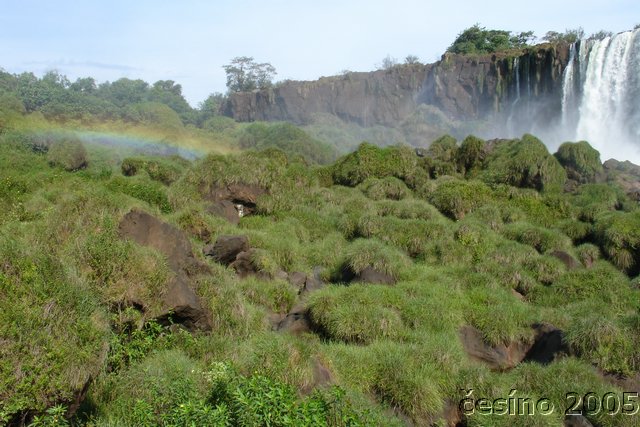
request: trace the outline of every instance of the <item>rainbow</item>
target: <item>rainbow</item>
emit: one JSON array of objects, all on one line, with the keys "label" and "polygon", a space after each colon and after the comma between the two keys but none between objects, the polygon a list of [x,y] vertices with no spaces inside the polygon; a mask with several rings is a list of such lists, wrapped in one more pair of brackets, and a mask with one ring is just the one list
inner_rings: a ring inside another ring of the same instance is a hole
[{"label": "rainbow", "polygon": [[74,131],[73,134],[77,135],[82,142],[88,145],[97,145],[105,147],[110,147],[118,149],[127,149],[137,154],[141,154],[161,156],[170,156],[177,155],[189,160],[194,160],[206,155],[206,151],[190,148],[186,148],[179,145],[175,142],[165,138],[161,139],[150,137],[112,132],[94,131]]}]

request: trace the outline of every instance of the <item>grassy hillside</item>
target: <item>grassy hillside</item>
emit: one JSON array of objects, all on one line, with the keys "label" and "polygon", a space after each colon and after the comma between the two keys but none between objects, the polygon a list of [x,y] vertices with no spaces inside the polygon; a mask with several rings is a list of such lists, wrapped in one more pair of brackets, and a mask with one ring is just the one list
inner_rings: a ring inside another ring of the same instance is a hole
[{"label": "grassy hillside", "polygon": [[[2,131],[0,143],[0,423],[36,425],[409,425],[561,425],[568,405],[567,392],[606,394],[619,401],[640,373],[639,206],[604,175],[598,158],[583,145],[566,145],[553,157],[535,137],[498,141],[438,139],[427,152],[394,146],[379,148],[368,144],[328,165],[313,165],[313,141],[296,130],[260,124],[245,128],[221,121],[216,132],[229,138],[230,155],[217,151],[195,160],[140,150],[111,149],[67,133],[44,137],[17,127]],[[458,410],[471,389],[473,399],[547,398],[554,411],[519,417]],[[584,413],[595,426],[637,426],[637,417],[603,410]],[[226,262],[218,255],[222,236],[245,236],[243,247]],[[264,150],[236,151],[235,142]],[[330,150],[321,147],[317,159],[330,160]]]}]

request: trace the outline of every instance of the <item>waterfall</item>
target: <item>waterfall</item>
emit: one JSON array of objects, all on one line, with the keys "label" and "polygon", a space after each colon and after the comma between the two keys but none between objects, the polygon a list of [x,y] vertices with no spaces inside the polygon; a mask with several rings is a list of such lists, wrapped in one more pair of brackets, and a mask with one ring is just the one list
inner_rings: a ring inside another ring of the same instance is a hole
[{"label": "waterfall", "polygon": [[571,52],[571,57],[563,78],[562,109],[562,122],[573,140],[586,140],[599,151],[603,160],[613,157],[620,160],[630,160],[635,163],[640,163],[640,29],[622,33],[599,40],[583,40],[574,45]]}]

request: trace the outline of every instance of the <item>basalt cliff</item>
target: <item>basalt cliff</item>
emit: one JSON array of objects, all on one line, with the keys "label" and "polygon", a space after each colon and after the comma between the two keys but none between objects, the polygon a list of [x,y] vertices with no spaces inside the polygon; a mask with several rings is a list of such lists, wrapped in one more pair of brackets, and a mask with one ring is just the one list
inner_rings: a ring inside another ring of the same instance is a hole
[{"label": "basalt cliff", "polygon": [[393,128],[412,117],[421,106],[434,107],[448,119],[457,122],[484,121],[500,116],[503,126],[515,126],[507,121],[527,109],[529,122],[544,122],[560,115],[563,71],[567,66],[570,58],[570,46],[566,44],[555,45],[545,44],[520,51],[481,55],[467,55],[445,54],[437,63],[397,65],[389,69],[370,72],[351,72],[338,76],[320,78],[316,81],[286,81],[268,89],[232,94],[222,107],[222,113],[239,121],[288,121],[301,125],[312,124],[318,115],[332,115],[344,121],[364,127],[381,126]]}]

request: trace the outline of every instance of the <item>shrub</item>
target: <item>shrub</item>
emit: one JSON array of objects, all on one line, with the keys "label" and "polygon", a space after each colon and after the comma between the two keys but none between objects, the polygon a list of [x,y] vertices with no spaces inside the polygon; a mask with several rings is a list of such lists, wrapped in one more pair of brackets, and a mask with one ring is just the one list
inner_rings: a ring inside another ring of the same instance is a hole
[{"label": "shrub", "polygon": [[394,147],[380,148],[365,142],[360,145],[356,151],[341,158],[334,164],[333,175],[334,182],[338,184],[350,186],[356,186],[369,178],[383,178],[393,176],[402,179],[407,179],[415,173],[417,162],[417,157],[409,147]]},{"label": "shrub", "polygon": [[545,253],[552,250],[568,250],[571,246],[571,240],[566,236],[545,228],[534,226],[528,223],[522,222],[518,222],[512,224],[506,225],[503,230],[504,236],[508,238],[533,247],[540,253]]},{"label": "shrub", "polygon": [[458,221],[474,210],[490,202],[492,195],[491,189],[483,183],[478,181],[466,181],[455,179],[449,179],[441,181],[429,199],[429,201],[445,215]]},{"label": "shrub", "polygon": [[161,212],[168,213],[172,211],[172,207],[169,201],[165,187],[161,184],[152,181],[148,178],[137,176],[127,178],[119,176],[115,176],[107,183],[107,187],[112,191],[122,193],[137,199],[148,203],[159,208]]},{"label": "shrub", "polygon": [[446,175],[454,175],[456,172],[456,159],[458,151],[457,143],[456,139],[449,135],[444,135],[431,143],[427,151],[427,166],[430,173],[431,177],[435,178]]},{"label": "shrub", "polygon": [[169,158],[171,159],[157,158],[135,157],[129,157],[122,160],[121,168],[123,175],[128,176],[136,175],[140,171],[145,171],[152,180],[161,182],[166,185],[169,185],[178,179],[186,167],[188,166],[189,162],[179,157]]},{"label": "shrub", "polygon": [[372,239],[357,239],[348,248],[344,258],[346,267],[347,265],[353,273],[358,274],[368,267],[371,267],[377,271],[388,275],[396,279],[400,277],[405,269],[410,265],[410,261],[405,254],[398,250],[388,246],[378,240]]},{"label": "shrub", "polygon": [[484,162],[486,157],[485,145],[485,141],[472,135],[469,135],[463,140],[459,149],[458,148],[456,158],[459,171],[468,177],[475,174],[477,170],[482,168]]},{"label": "shrub", "polygon": [[524,188],[533,188],[537,190],[550,189],[560,189],[566,180],[566,173],[556,158],[550,155],[545,145],[537,138],[526,133],[521,139],[504,140],[495,144],[488,156],[486,162],[486,169],[480,177],[490,183],[502,183]]},{"label": "shrub", "polygon": [[591,147],[589,143],[585,141],[575,142],[577,143],[566,142],[562,144],[554,155],[558,160],[562,166],[566,169],[568,178],[573,179],[581,183],[594,182],[597,176],[603,172],[603,168],[600,159],[600,155],[598,151]]},{"label": "shrub", "polygon": [[241,148],[263,150],[269,148],[276,148],[290,155],[294,156],[301,155],[307,162],[325,164],[331,162],[337,157],[337,153],[331,146],[313,138],[303,130],[290,123],[252,123],[243,130],[238,137],[238,141]]},{"label": "shrub", "polygon": [[66,137],[52,143],[47,154],[47,161],[53,166],[59,166],[68,171],[74,171],[85,168],[88,164],[88,158],[86,149],[79,139],[72,137]]},{"label": "shrub", "polygon": [[601,215],[597,220],[594,228],[596,237],[606,256],[619,268],[630,273],[632,275],[640,272],[640,211],[630,212],[612,212]]},{"label": "shrub", "polygon": [[404,182],[394,177],[387,177],[382,179],[370,178],[358,186],[366,196],[374,200],[390,199],[395,200],[400,200],[405,198],[411,193]]}]

